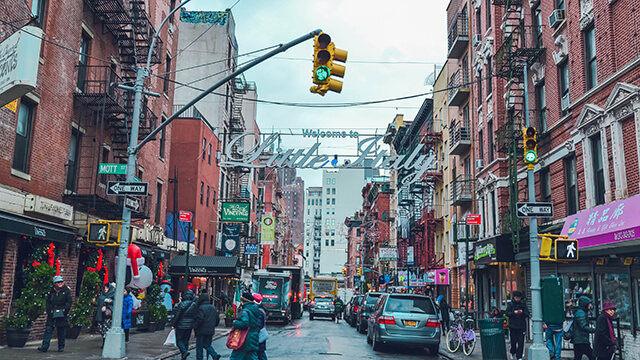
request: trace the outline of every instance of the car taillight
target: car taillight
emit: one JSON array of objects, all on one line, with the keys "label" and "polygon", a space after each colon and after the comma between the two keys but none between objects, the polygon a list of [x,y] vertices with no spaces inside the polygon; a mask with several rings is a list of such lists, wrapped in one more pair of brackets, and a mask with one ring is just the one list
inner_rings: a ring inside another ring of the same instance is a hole
[{"label": "car taillight", "polygon": [[440,327],[440,321],[436,319],[428,319],[426,323],[425,327],[429,327],[438,328]]},{"label": "car taillight", "polygon": [[316,305],[315,304],[315,302],[313,301],[309,304],[312,306]]},{"label": "car taillight", "polygon": [[355,306],[354,308],[354,312],[356,312],[356,314],[358,310],[358,306]]},{"label": "car taillight", "polygon": [[379,317],[379,324],[384,325],[395,325],[395,318],[392,316],[386,316],[384,315]]}]

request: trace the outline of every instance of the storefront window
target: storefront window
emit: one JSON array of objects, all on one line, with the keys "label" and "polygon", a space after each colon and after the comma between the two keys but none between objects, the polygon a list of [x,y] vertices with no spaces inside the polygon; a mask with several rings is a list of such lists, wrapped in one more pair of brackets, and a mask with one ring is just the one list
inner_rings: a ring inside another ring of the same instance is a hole
[{"label": "storefront window", "polygon": [[577,301],[580,296],[586,295],[593,299],[592,290],[592,280],[591,275],[587,274],[576,274],[568,277],[568,283],[567,292],[565,292],[565,304],[570,302],[572,306],[577,306]]},{"label": "storefront window", "polygon": [[600,277],[600,297],[600,302],[607,301],[612,301],[615,305],[617,309],[616,314],[619,319],[621,325],[630,325],[632,314],[631,315],[632,305],[630,289],[630,280],[628,274],[602,274]]}]

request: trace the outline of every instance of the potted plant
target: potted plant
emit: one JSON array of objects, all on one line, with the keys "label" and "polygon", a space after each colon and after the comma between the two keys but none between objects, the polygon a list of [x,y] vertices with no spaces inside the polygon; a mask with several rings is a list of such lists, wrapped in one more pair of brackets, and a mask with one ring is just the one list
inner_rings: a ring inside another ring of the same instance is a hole
[{"label": "potted plant", "polygon": [[228,307],[225,312],[225,327],[231,327],[233,322],[235,318],[234,310],[232,307]]},{"label": "potted plant", "polygon": [[68,317],[69,329],[67,332],[66,337],[70,339],[77,339],[82,328],[83,327],[87,328],[91,326],[92,320],[93,307],[91,303],[92,299],[95,298],[99,291],[100,275],[94,271],[86,270],[83,276],[80,294],[70,310]]},{"label": "potted plant", "polygon": [[[160,301],[161,289],[158,284],[154,283],[155,284],[150,285],[146,290],[145,300],[150,317],[150,321],[148,331],[152,332],[158,329],[158,324],[162,317],[160,307],[161,306]],[[166,307],[164,310],[166,311]],[[164,306],[161,307],[164,308]]]},{"label": "potted plant", "polygon": [[160,330],[164,330],[165,326],[168,319],[168,312],[165,306],[159,304],[149,305],[148,309],[150,314],[150,329],[152,326],[155,328],[148,331]]}]

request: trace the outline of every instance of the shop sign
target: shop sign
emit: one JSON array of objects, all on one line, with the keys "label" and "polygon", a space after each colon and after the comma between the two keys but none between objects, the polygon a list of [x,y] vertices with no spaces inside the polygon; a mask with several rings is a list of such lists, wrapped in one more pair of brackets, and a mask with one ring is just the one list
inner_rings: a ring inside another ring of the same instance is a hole
[{"label": "shop sign", "polygon": [[397,248],[387,247],[381,247],[379,250],[379,257],[380,261],[397,261],[398,259],[398,250]]},{"label": "shop sign", "polygon": [[258,253],[258,245],[256,244],[247,243],[246,245],[245,243],[245,249],[244,253],[248,255],[257,255]]},{"label": "shop sign", "polygon": [[414,265],[414,247],[412,246],[408,246],[407,249],[407,264],[410,265]]},{"label": "shop sign", "polygon": [[221,221],[238,222],[249,222],[249,215],[250,203],[223,202],[222,207],[222,212]]},{"label": "shop sign", "polygon": [[436,285],[449,285],[450,281],[449,280],[449,269],[439,269],[435,271],[436,273]]},{"label": "shop sign", "polygon": [[41,45],[43,33],[42,29],[32,26],[25,26],[9,37],[0,44],[0,106],[3,106],[26,94],[36,88]]},{"label": "shop sign", "polygon": [[71,221],[73,218],[73,206],[52,200],[38,195],[28,194],[25,198],[24,212],[33,212],[46,215],[64,220]]},{"label": "shop sign", "polygon": [[426,284],[435,284],[436,282],[436,272],[437,271],[433,270],[425,273],[423,277]]},{"label": "shop sign", "polygon": [[270,213],[266,214],[263,214],[261,221],[261,236],[260,241],[262,245],[274,245],[275,241],[275,223],[274,216]]},{"label": "shop sign", "polygon": [[474,261],[479,262],[480,260],[484,260],[481,262],[486,262],[487,258],[491,262],[495,260],[496,250],[494,244],[491,242],[487,242],[489,243],[476,244],[474,251]]},{"label": "shop sign", "polygon": [[222,231],[222,236],[223,248],[225,253],[230,253],[238,251],[240,238],[240,225],[235,225],[223,224]]}]

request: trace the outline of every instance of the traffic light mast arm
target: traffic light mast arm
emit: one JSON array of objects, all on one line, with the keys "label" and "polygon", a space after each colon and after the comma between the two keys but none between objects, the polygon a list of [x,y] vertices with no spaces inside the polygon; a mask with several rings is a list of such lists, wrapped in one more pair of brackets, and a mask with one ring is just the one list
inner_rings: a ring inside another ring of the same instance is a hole
[{"label": "traffic light mast arm", "polygon": [[150,141],[164,128],[188,109],[209,94],[235,77],[264,61],[299,44],[316,36],[323,32],[321,29],[317,29],[294,40],[285,44],[280,44],[277,48],[258,58],[257,58],[246,65],[238,69],[215,84],[201,93],[177,111],[167,119],[154,130],[134,148],[129,150],[137,154],[144,145]]}]

